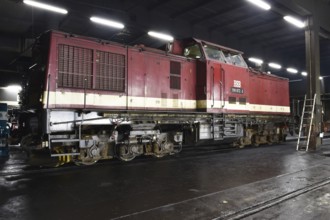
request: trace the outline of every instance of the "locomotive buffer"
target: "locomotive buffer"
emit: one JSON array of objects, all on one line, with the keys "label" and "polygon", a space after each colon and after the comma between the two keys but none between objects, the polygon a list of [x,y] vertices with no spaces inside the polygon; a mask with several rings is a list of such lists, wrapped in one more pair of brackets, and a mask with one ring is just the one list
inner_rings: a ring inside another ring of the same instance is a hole
[{"label": "locomotive buffer", "polygon": [[[304,150],[308,151],[309,147],[310,140],[312,132],[313,129],[314,131],[313,124],[314,113],[315,107],[316,95],[315,93],[313,99],[307,99],[305,94],[303,109],[300,124],[299,131],[299,135],[298,137],[296,150]],[[302,142],[302,136],[303,130],[306,137],[304,142]]]}]

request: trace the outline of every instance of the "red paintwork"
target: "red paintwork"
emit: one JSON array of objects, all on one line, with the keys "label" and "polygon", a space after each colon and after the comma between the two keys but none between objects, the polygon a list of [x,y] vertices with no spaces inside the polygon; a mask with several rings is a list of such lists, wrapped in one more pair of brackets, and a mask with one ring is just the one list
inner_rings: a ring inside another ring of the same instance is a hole
[{"label": "red paintwork", "polygon": [[[240,67],[212,60],[196,60],[176,55],[184,50],[180,42],[173,42],[174,55],[163,51],[144,47],[143,46],[129,47],[113,43],[101,43],[97,41],[81,37],[72,37],[64,33],[56,32],[51,32],[50,37],[50,42],[49,59],[47,69],[47,74],[50,80],[49,87],[50,92],[58,91],[77,92],[83,93],[84,89],[62,88],[57,88],[57,48],[58,44],[63,44],[92,49],[94,50],[94,63],[96,58],[95,53],[96,50],[107,51],[124,55],[126,59],[126,72],[127,76],[126,87],[126,91],[122,93],[100,90],[92,90],[86,89],[86,93],[104,94],[125,95],[136,97],[148,97],[161,98],[163,93],[167,93],[167,98],[172,99],[176,96],[180,99],[187,100],[212,100],[214,95],[214,101],[221,101],[221,91],[220,81],[223,85],[223,93],[224,101],[228,101],[228,96],[242,97],[246,98],[247,103],[267,105],[285,106],[289,106],[289,101],[288,80],[265,74],[251,71],[247,68]],[[181,90],[170,89],[170,60],[174,61],[181,62]],[[244,90],[244,94],[232,94],[231,89],[234,80],[241,81],[241,86]],[[224,112],[231,113],[250,113],[247,111],[231,111],[223,109],[210,108],[202,110],[207,112],[218,113]],[[94,109],[111,109],[133,110],[137,108],[130,109],[126,105],[122,108],[115,108],[109,103],[108,107],[92,106],[85,106],[85,108]],[[49,108],[81,108],[84,106],[74,105],[67,105],[55,106],[49,105]],[[156,109],[150,105],[146,105],[147,107],[139,109],[154,110],[171,110],[169,109]],[[196,111],[196,109],[184,109],[187,111]],[[227,50],[232,49],[221,47]]]},{"label": "red paintwork", "polygon": [[285,79],[261,73],[254,72],[250,72],[250,103],[255,104],[270,105],[285,106],[289,106],[288,89],[288,81]]}]

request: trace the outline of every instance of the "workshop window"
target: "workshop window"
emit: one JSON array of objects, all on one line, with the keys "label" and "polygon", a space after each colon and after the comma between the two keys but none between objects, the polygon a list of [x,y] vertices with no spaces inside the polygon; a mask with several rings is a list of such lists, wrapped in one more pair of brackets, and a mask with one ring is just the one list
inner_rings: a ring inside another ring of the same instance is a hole
[{"label": "workshop window", "polygon": [[170,61],[170,88],[172,89],[176,89],[180,90],[181,88],[181,63],[179,62],[174,61]]}]

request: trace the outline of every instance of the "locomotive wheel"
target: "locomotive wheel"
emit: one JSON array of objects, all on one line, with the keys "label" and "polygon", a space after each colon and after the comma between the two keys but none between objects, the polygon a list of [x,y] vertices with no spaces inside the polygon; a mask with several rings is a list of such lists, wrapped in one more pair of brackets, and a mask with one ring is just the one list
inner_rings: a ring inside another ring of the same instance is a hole
[{"label": "locomotive wheel", "polygon": [[162,147],[157,143],[155,143],[153,147],[154,147],[153,152],[153,156],[157,158],[161,158],[165,156],[166,154],[162,152]]},{"label": "locomotive wheel", "polygon": [[119,145],[117,148],[118,156],[120,160],[127,162],[133,160],[135,157],[134,153],[130,150],[130,147],[126,145]]},{"label": "locomotive wheel", "polygon": [[240,137],[242,138],[239,138],[238,142],[237,140],[238,146],[240,149],[241,149],[245,147],[244,141],[244,137]]},{"label": "locomotive wheel", "polygon": [[274,137],[271,135],[267,137],[267,143],[268,145],[272,145],[274,142]]},{"label": "locomotive wheel", "polygon": [[255,136],[252,136],[251,141],[252,139],[252,145],[255,147],[259,147],[260,145],[259,139],[257,135],[253,135]]},{"label": "locomotive wheel", "polygon": [[181,152],[182,150],[182,144],[178,145],[180,146],[176,146],[175,145],[173,154],[176,154]]}]

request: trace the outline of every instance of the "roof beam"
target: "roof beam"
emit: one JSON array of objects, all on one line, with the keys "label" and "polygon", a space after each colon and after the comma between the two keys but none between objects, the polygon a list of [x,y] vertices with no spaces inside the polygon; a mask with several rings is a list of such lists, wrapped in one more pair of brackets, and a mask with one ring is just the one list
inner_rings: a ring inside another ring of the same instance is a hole
[{"label": "roof beam", "polygon": [[217,0],[202,0],[200,1],[195,4],[182,9],[177,12],[174,13],[170,15],[170,18],[175,19],[178,17],[183,15],[187,13],[195,10],[208,5],[214,2],[219,1]]},{"label": "roof beam", "polygon": [[223,33],[226,35],[229,35],[237,33],[242,33],[247,30],[251,31],[267,25],[268,26],[272,26],[270,25],[276,24],[282,21],[284,19],[280,18],[275,18],[277,19],[269,20],[262,20],[252,25],[245,25],[244,27],[234,30]]},{"label": "roof beam", "polygon": [[253,43],[257,41],[268,42],[279,42],[284,40],[285,39],[300,38],[304,38],[304,34],[300,35],[295,32],[288,32],[285,34],[281,33],[272,35],[270,36],[263,37],[255,40],[251,41]]},{"label": "roof beam", "polygon": [[266,30],[265,30],[262,32],[256,32],[248,34],[242,35],[242,36],[238,38],[240,40],[252,38],[260,39],[260,36],[273,34],[273,33],[280,32],[284,33],[283,29],[285,29],[285,27],[275,27],[277,28],[273,28]]},{"label": "roof beam", "polygon": [[278,44],[269,45],[268,48],[276,48],[275,51],[286,50],[288,49],[286,48],[303,48],[303,50],[305,45],[305,41],[303,38],[302,40],[298,40],[292,41],[287,42],[280,45],[277,43]]},{"label": "roof beam", "polygon": [[154,3],[149,5],[146,7],[148,11],[151,11],[156,9],[164,5],[166,5],[166,4],[171,2],[173,0],[158,0],[158,1]]},{"label": "roof beam", "polygon": [[210,27],[209,29],[213,30],[219,28],[223,28],[227,26],[243,22],[244,21],[249,19],[253,19],[261,16],[260,14],[256,14],[252,16],[251,16],[247,14],[248,15],[243,15],[237,18],[225,21],[221,23],[219,23]]},{"label": "roof beam", "polygon": [[212,13],[209,15],[202,18],[193,20],[191,23],[194,25],[196,25],[208,20],[213,19],[219,16],[223,16],[224,14],[231,13],[236,10],[238,10],[243,8],[246,6],[242,6],[241,2],[240,2],[228,7],[216,12],[217,13]]}]

